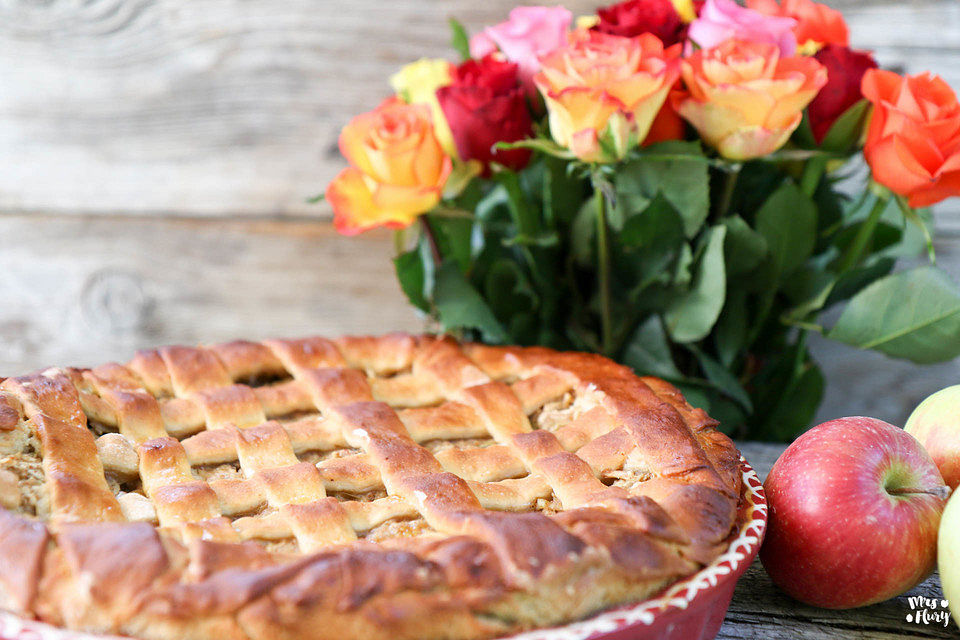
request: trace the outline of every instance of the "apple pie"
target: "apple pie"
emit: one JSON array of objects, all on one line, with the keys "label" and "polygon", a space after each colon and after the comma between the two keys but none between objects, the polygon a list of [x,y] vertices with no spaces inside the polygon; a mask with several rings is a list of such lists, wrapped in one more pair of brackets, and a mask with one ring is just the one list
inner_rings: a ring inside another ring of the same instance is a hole
[{"label": "apple pie", "polygon": [[740,490],[738,451],[703,411],[690,407],[675,387],[659,379],[637,377],[629,369],[597,355],[459,343],[448,337],[395,335],[240,342],[198,347],[174,346],[140,352],[129,362],[86,369],[56,368],[0,382],[0,608],[70,629],[148,639],[246,640],[461,639],[490,638],[581,618],[611,605],[641,600],[707,564],[722,551],[733,529]]}]

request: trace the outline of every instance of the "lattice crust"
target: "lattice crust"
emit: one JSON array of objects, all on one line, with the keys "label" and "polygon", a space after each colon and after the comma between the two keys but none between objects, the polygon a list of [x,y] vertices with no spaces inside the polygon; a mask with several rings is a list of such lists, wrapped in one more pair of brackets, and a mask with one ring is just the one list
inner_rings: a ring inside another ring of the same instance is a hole
[{"label": "lattice crust", "polygon": [[176,346],[140,352],[127,365],[109,364],[90,369],[52,369],[0,383],[0,551],[0,606],[69,627],[154,638],[478,638],[573,619],[614,603],[643,598],[714,558],[732,529],[739,492],[738,453],[714,422],[662,380],[635,377],[627,369],[597,356],[538,349],[459,345],[450,338],[390,336],[230,343],[198,348]]}]

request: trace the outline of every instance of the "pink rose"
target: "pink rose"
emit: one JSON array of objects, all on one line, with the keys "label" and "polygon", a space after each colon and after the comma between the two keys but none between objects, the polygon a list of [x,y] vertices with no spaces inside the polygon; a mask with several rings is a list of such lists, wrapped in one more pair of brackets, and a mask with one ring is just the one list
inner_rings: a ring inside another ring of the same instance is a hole
[{"label": "pink rose", "polygon": [[781,57],[793,56],[797,47],[796,37],[792,31],[798,22],[791,18],[768,16],[754,10],[742,7],[733,0],[706,0],[696,20],[691,23],[688,34],[691,40],[704,49],[712,48],[730,39],[752,42],[772,44],[779,47]]},{"label": "pink rose", "polygon": [[527,90],[535,96],[536,90],[531,78],[540,68],[539,57],[549,53],[566,43],[568,30],[572,21],[572,15],[570,11],[560,6],[553,7],[537,6],[520,6],[511,10],[507,21],[488,27],[474,36],[470,42],[471,57],[481,58],[498,48],[509,61],[517,63],[521,81]]}]

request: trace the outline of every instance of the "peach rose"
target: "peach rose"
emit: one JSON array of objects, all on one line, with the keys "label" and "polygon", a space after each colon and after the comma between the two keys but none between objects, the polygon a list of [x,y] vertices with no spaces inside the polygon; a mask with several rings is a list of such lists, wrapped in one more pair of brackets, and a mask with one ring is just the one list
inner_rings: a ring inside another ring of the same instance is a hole
[{"label": "peach rose", "polygon": [[735,160],[744,160],[766,155],[780,148],[800,123],[803,110],[827,81],[826,69],[815,59],[808,57],[781,57],[778,46],[772,44],[731,40],[711,49],[698,51],[682,62],[682,76],[686,89],[671,96],[673,106],[679,114],[696,128],[706,142],[717,149],[722,156]]},{"label": "peach rose", "polygon": [[875,180],[898,194],[908,197],[911,208],[929,206],[948,197],[960,195],[960,105],[954,92],[941,78],[927,74],[903,77],[889,71],[873,69],[864,74],[861,87],[863,95],[875,106],[868,130],[864,153]]},{"label": "peach rose", "polygon": [[849,46],[849,31],[842,13],[823,4],[808,0],[783,0],[779,3],[775,0],[747,0],[748,7],[766,15],[793,18],[798,22],[793,29],[800,51],[805,54],[813,54],[826,44]]},{"label": "peach rose", "polygon": [[664,49],[660,40],[650,34],[629,38],[592,31],[579,30],[572,33],[567,45],[543,57],[541,71],[533,78],[547,105],[551,135],[557,143],[569,149],[580,159],[587,162],[609,162],[622,158],[628,150],[644,139],[679,74],[680,45]]},{"label": "peach rose", "polygon": [[440,200],[442,189],[452,169],[452,159],[444,153],[434,133],[429,107],[422,105],[408,105],[396,98],[391,98],[372,111],[355,117],[342,130],[339,140],[340,151],[352,166],[340,172],[328,186],[325,195],[335,211],[334,224],[340,233],[351,235],[379,226],[401,228],[409,225],[421,214],[433,208]]}]

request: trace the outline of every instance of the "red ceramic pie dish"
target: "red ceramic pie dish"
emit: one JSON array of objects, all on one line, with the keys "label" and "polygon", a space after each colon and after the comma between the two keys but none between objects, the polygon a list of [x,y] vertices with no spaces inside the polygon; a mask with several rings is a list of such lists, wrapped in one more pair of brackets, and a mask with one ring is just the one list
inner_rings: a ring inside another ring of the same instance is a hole
[{"label": "red ceramic pie dish", "polygon": [[[559,627],[530,631],[501,640],[708,640],[716,636],[731,601],[736,582],[755,559],[763,539],[767,521],[767,507],[761,481],[749,464],[741,456],[742,488],[736,530],[732,533],[727,550],[710,564],[695,574],[672,585],[657,596],[640,603],[611,609],[585,620]],[[25,620],[6,612],[0,612],[0,640],[111,640],[104,637],[61,629],[35,621]]]}]

